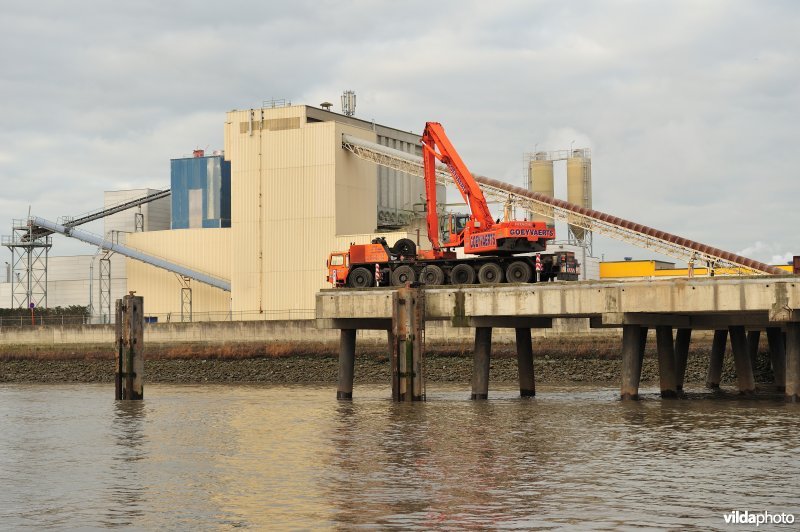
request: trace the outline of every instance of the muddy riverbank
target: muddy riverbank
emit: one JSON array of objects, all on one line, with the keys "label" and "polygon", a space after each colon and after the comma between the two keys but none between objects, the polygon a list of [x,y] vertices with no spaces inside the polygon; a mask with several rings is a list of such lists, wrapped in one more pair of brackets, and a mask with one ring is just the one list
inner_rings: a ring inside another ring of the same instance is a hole
[{"label": "muddy riverbank", "polygon": [[[336,383],[338,362],[335,345],[291,344],[273,344],[148,346],[145,367],[145,382],[182,383]],[[32,382],[53,383],[76,382],[113,382],[114,369],[113,352],[106,346],[72,348],[68,346],[28,348],[24,349],[5,346],[0,351],[0,382]],[[605,339],[579,342],[552,339],[536,343],[535,367],[536,379],[540,384],[587,383],[618,384],[620,373],[619,342]],[[471,346],[460,344],[430,346],[424,362],[427,382],[469,382],[472,374]],[[386,350],[376,345],[359,348],[355,368],[355,383],[390,383],[390,368]],[[512,383],[517,381],[516,357],[513,344],[501,344],[493,347],[490,381],[497,383]],[[708,365],[709,349],[703,345],[690,350],[686,374],[686,384],[704,384]],[[643,365],[642,384],[655,383],[658,379],[658,367],[655,350],[648,347]],[[760,352],[756,366],[756,382],[770,383],[772,376],[767,353]],[[735,377],[732,356],[728,352],[723,373],[723,384],[735,384]]]}]

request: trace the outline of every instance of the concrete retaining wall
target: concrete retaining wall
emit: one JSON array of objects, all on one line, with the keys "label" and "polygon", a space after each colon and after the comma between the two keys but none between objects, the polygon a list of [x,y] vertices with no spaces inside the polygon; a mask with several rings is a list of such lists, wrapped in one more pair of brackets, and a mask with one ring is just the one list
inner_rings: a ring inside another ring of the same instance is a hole
[{"label": "concrete retaining wall", "polygon": [[[336,343],[339,339],[339,331],[334,329],[316,329],[315,320],[207,322],[145,324],[145,342],[160,344],[202,343],[211,344],[269,342],[313,342]],[[57,326],[7,327],[0,328],[0,345],[14,345],[105,344],[114,345],[114,325]],[[589,329],[588,319],[555,319],[553,329],[534,329],[534,336],[619,336],[617,329]],[[472,341],[474,332],[471,328],[453,328],[449,322],[436,321],[426,323],[426,342],[433,343]],[[382,343],[387,341],[385,331],[361,330],[358,334],[359,341]],[[493,340],[499,342],[514,342],[514,333],[513,329],[495,329]]]}]

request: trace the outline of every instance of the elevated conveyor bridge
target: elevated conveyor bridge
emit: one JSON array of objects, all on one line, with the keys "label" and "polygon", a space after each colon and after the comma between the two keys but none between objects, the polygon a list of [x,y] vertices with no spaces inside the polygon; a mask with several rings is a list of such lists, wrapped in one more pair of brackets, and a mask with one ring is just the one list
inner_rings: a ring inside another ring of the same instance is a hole
[{"label": "elevated conveyor bridge", "polygon": [[[475,180],[487,197],[514,205],[541,215],[555,218],[594,233],[606,236],[686,262],[713,264],[717,267],[729,268],[743,275],[786,275],[785,270],[710,246],[601,212],[583,207],[493,179],[473,174]],[[342,147],[358,157],[395,170],[420,177],[424,176],[423,158],[345,134],[342,138]],[[443,165],[437,165],[437,182],[446,185],[452,183],[449,169]]]}]

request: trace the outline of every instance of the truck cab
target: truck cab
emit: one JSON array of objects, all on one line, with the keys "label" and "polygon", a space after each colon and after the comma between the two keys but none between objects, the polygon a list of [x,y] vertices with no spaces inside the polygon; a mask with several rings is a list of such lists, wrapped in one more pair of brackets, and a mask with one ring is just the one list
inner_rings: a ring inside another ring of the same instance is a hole
[{"label": "truck cab", "polygon": [[337,252],[329,255],[327,263],[328,271],[328,275],[325,280],[329,282],[335,287],[339,287],[345,285],[350,264],[349,252]]}]

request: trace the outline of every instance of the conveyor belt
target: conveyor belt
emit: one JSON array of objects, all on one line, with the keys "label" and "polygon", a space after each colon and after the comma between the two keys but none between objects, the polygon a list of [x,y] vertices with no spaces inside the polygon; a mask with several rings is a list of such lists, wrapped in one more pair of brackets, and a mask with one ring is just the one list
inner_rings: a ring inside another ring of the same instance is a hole
[{"label": "conveyor belt", "polygon": [[[595,233],[610,237],[642,248],[658,252],[685,262],[693,261],[698,265],[713,264],[718,268],[731,268],[741,274],[765,274],[784,275],[788,273],[779,268],[682,237],[601,212],[583,207],[493,179],[473,174],[485,195],[501,201],[510,201],[517,206],[545,216],[550,216]],[[341,146],[359,157],[396,170],[420,177],[424,176],[423,161],[421,157],[398,150],[343,134]],[[452,180],[446,166],[437,165],[437,181],[443,184],[450,184]]]}]

